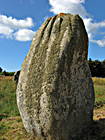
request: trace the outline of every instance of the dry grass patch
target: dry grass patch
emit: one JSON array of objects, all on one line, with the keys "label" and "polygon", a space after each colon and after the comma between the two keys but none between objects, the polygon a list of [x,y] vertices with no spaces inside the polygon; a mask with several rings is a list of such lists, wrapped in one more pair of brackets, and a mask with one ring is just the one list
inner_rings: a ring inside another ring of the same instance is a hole
[{"label": "dry grass patch", "polygon": [[0,140],[32,140],[32,137],[29,135],[27,133],[24,128],[20,117],[8,117],[10,118],[2,119],[2,121],[0,121]]},{"label": "dry grass patch", "polygon": [[93,79],[95,94],[95,107],[102,107],[105,103],[105,78],[97,78],[95,77],[91,79]]}]

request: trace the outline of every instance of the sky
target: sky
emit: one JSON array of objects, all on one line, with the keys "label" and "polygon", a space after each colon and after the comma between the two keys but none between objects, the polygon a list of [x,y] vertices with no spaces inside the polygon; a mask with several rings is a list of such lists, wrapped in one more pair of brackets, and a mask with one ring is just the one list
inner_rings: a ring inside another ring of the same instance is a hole
[{"label": "sky", "polygon": [[36,32],[44,21],[49,17],[53,16],[59,13],[64,13],[79,14],[82,19],[83,19],[88,35],[89,39],[89,43],[88,58],[90,58],[93,60],[101,60],[99,61],[105,60],[105,0],[74,0],[0,0],[0,67],[7,71],[16,71],[20,69],[23,62],[30,48],[31,43],[32,39]]}]

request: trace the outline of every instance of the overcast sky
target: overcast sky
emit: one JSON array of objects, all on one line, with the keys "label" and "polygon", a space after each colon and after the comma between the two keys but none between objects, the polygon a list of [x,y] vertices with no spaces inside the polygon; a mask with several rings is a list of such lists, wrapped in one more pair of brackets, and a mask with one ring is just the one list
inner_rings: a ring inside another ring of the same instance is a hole
[{"label": "overcast sky", "polygon": [[89,55],[88,57],[93,59],[104,60],[105,58],[105,5],[105,0],[74,0],[0,0],[0,67],[8,71],[15,71],[21,68],[21,64],[22,64],[24,59],[28,52],[30,47],[31,41],[35,33],[44,21],[47,18],[61,12],[67,13],[78,14],[81,16],[84,22],[86,29],[88,33],[89,41]]}]

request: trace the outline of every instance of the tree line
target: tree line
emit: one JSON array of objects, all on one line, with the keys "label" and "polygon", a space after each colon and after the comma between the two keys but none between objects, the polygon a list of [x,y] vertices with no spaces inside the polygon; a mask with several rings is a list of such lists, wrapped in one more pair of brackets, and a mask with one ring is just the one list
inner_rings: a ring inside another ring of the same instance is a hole
[{"label": "tree line", "polygon": [[13,76],[15,72],[8,72],[4,70],[0,67],[0,75],[3,76],[1,75],[6,76]]},{"label": "tree line", "polygon": [[[89,66],[91,71],[92,77],[101,77],[105,78],[105,60],[101,61],[97,60],[92,60],[91,57],[88,61]],[[11,76],[15,75],[14,74],[14,72],[7,72],[0,67],[0,75]]]},{"label": "tree line", "polygon": [[92,60],[91,57],[88,61],[89,65],[91,71],[92,77],[100,77],[105,78],[105,60],[101,61],[97,60]]}]

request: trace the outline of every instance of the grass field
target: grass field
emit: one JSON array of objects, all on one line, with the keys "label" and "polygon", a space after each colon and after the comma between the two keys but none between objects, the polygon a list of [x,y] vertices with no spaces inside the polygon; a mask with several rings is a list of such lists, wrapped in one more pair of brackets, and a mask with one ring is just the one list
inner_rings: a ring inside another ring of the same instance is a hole
[{"label": "grass field", "polygon": [[[36,140],[33,138],[28,134],[26,132],[23,126],[21,119],[19,115],[18,109],[16,103],[16,85],[14,81],[13,82],[12,77],[4,77],[0,76],[0,140]],[[96,96],[95,103],[94,116],[94,120],[99,121],[97,125],[96,126],[98,129],[98,132],[97,131],[97,129],[95,132],[97,136],[97,137],[91,139],[94,140],[100,140],[103,138],[105,138],[105,120],[104,122],[105,114],[105,79],[101,78],[93,78],[95,93],[95,98]],[[99,132],[100,129],[100,132],[102,128],[104,130],[100,133],[98,133]],[[101,122],[100,120],[101,118]]]},{"label": "grass field", "polygon": [[[0,76],[0,114],[4,114],[4,116],[15,116],[19,115],[19,114],[16,103],[16,85],[14,81],[13,82],[12,77],[8,77]],[[1,118],[2,116],[2,115],[0,116]]]},{"label": "grass field", "polygon": [[100,107],[104,105],[105,103],[105,78],[93,78],[94,85],[95,95],[95,107]]}]

